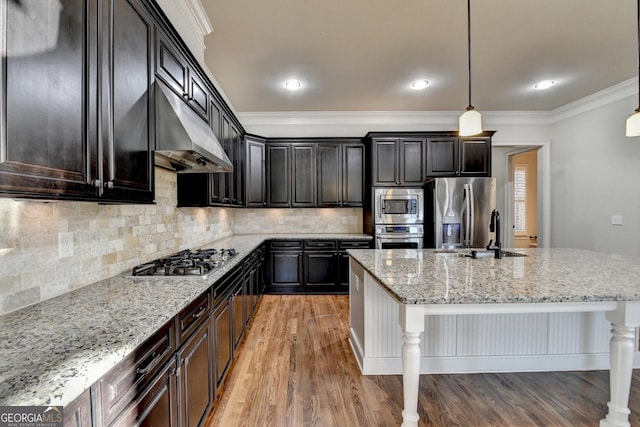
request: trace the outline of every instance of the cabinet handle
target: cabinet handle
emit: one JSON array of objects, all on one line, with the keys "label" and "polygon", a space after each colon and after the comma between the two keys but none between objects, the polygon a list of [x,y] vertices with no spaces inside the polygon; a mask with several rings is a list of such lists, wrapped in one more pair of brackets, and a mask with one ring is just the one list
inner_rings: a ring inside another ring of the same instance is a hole
[{"label": "cabinet handle", "polygon": [[152,369],[154,368],[158,361],[159,360],[169,351],[171,347],[167,346],[162,353],[159,353],[155,351],[152,354],[150,360],[144,368],[137,368],[135,372],[140,375],[144,375]]},{"label": "cabinet handle", "polygon": [[192,316],[192,317],[196,318],[196,319],[201,317],[204,312],[206,307],[204,306],[202,306],[197,313],[193,313]]},{"label": "cabinet handle", "polygon": [[96,188],[101,188],[102,184],[102,181],[98,179],[96,179],[92,181],[92,185]]},{"label": "cabinet handle", "polygon": [[109,189],[113,189],[114,188],[114,184],[113,181],[107,181],[109,182],[105,183],[105,187]]}]

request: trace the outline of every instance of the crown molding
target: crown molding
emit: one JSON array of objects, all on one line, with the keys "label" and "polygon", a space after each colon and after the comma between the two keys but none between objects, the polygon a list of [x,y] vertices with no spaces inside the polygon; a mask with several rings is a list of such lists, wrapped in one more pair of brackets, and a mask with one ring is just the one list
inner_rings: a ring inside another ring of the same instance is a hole
[{"label": "crown molding", "polygon": [[[184,39],[198,43],[199,50],[195,56],[199,58],[206,48],[204,40],[205,36],[213,32],[213,27],[202,5],[200,0],[157,0],[159,4],[169,19]],[[179,16],[175,13],[179,13]]]},{"label": "crown molding", "polygon": [[599,108],[631,96],[638,96],[637,78],[632,78],[627,80],[562,106],[551,111],[552,123],[558,122],[594,109]]},{"label": "crown molding", "polygon": [[[280,112],[246,112],[238,113],[238,117],[247,131],[269,137],[294,135],[303,133],[307,135],[316,134],[326,136],[361,136],[371,131],[407,131],[446,130],[457,129],[460,111],[320,111],[313,112],[296,111],[284,111]],[[485,128],[496,128],[506,125],[541,126],[549,126],[551,117],[549,112],[531,111],[491,111],[482,113]]]}]

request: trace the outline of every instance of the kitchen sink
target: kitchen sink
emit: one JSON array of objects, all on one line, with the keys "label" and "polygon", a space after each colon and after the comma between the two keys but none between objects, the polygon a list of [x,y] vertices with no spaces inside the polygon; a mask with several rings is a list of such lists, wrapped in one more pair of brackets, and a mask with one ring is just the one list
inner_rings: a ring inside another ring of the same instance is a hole
[{"label": "kitchen sink", "polygon": [[[444,256],[457,257],[482,258],[494,258],[495,256],[494,251],[487,250],[483,249],[442,249],[440,250],[436,250],[436,254]],[[527,255],[523,253],[505,250],[501,250],[503,258],[512,257],[526,257]]]}]

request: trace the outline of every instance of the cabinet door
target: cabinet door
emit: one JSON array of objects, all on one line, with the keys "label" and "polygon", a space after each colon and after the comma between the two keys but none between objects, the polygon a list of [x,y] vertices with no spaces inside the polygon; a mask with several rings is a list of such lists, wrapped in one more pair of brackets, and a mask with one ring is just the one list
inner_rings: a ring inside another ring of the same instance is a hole
[{"label": "cabinet door", "polygon": [[[230,120],[226,115],[223,115],[222,120],[222,142],[224,150],[228,157],[231,164],[234,164],[235,159],[234,152],[234,140]],[[222,202],[225,204],[231,204],[234,195],[233,178],[233,173],[225,173],[221,174],[223,183],[222,188]]]},{"label": "cabinet door", "polygon": [[441,138],[431,138],[427,139],[427,176],[441,177],[448,176],[458,176],[458,137],[443,137]]},{"label": "cabinet door", "polygon": [[341,144],[318,144],[317,149],[317,207],[332,207],[341,206],[342,202],[342,197],[341,156]]},{"label": "cabinet door", "polygon": [[373,186],[394,186],[399,184],[398,157],[397,147],[398,141],[397,137],[389,139],[373,139],[373,154],[372,158],[373,164]]},{"label": "cabinet door", "polygon": [[364,145],[360,144],[344,144],[342,147],[342,206],[357,207],[363,206],[364,190],[364,184],[363,180],[364,176]]},{"label": "cabinet door", "polygon": [[195,112],[208,124],[210,119],[209,114],[209,101],[210,97],[209,92],[204,82],[194,70],[190,70],[189,75],[189,88],[188,103]]},{"label": "cabinet door", "polygon": [[173,45],[158,32],[156,35],[156,74],[180,96],[184,98],[188,98],[188,68],[186,59],[181,55]]},{"label": "cabinet door", "polygon": [[178,354],[180,374],[180,413],[181,427],[196,427],[202,424],[209,408],[214,399],[213,351],[211,333],[212,323],[208,317],[195,333],[184,345]]},{"label": "cabinet door", "polygon": [[233,161],[234,171],[231,175],[233,186],[233,191],[231,203],[235,206],[239,206],[244,205],[244,179],[245,159],[244,155],[245,151],[244,146],[244,139],[238,129],[232,123],[231,128],[231,132],[233,140],[233,148],[234,154]]},{"label": "cabinet door", "polygon": [[267,186],[267,205],[270,207],[288,207],[290,203],[290,144],[284,144],[278,145],[269,143],[266,147],[267,157],[267,171],[268,175]]},{"label": "cabinet door", "polygon": [[[96,196],[96,189],[90,184],[93,178],[88,159],[97,155],[96,50],[91,48],[95,44],[96,30],[94,24],[97,15],[96,2],[83,0],[68,0],[44,7],[40,0],[2,1],[0,34],[3,65],[0,69],[0,115],[0,192],[55,198],[79,198]],[[33,22],[41,26],[36,31]]]},{"label": "cabinet door", "polygon": [[152,154],[154,137],[154,106],[150,94],[154,79],[153,64],[153,48],[154,26],[150,16],[137,0],[108,0],[103,3],[105,20],[103,30],[108,34],[103,37],[102,62],[101,67],[104,80],[102,86],[102,131],[104,191],[103,197],[124,202],[128,201],[153,202],[153,163]]},{"label": "cabinet door", "polygon": [[231,364],[233,354],[232,351],[233,329],[231,297],[230,295],[215,309],[212,320],[214,331],[214,366],[216,390],[219,391]]},{"label": "cabinet door", "polygon": [[272,289],[277,290],[277,288],[300,288],[302,285],[301,275],[302,267],[302,251],[297,251],[295,252],[272,252],[270,256],[271,260],[270,265],[271,277],[271,281],[270,285]]},{"label": "cabinet door", "polygon": [[316,188],[315,182],[316,178],[315,174],[316,166],[316,144],[291,144],[291,182],[292,186],[291,193],[291,206],[296,207],[314,207],[316,204],[315,196]]},{"label": "cabinet door", "polygon": [[143,427],[174,427],[178,426],[177,406],[178,404],[176,378],[176,363],[174,358],[154,379],[154,380],[147,388],[142,391],[134,401],[110,427],[127,427],[132,426]]},{"label": "cabinet door", "polygon": [[246,138],[246,155],[247,159],[246,168],[246,207],[259,207],[266,206],[266,183],[265,178],[266,174],[265,165],[265,142]]},{"label": "cabinet door", "polygon": [[240,343],[243,336],[245,324],[244,317],[244,302],[246,295],[244,287],[244,281],[242,280],[242,276],[239,276],[239,281],[237,282],[233,297],[233,349],[237,348]]},{"label": "cabinet door", "polygon": [[63,411],[64,416],[63,423],[64,427],[92,427],[92,415],[90,394],[90,390],[86,390],[70,404],[64,406]]},{"label": "cabinet door", "polygon": [[459,146],[460,148],[460,176],[491,176],[491,138],[478,138],[460,138]]},{"label": "cabinet door", "polygon": [[425,139],[400,139],[398,150],[399,155],[400,185],[418,186],[422,186],[426,175],[424,166],[425,154]]},{"label": "cabinet door", "polygon": [[337,252],[333,251],[328,252],[320,251],[304,251],[304,270],[305,276],[304,285],[308,288],[333,288],[337,284],[338,278]]}]

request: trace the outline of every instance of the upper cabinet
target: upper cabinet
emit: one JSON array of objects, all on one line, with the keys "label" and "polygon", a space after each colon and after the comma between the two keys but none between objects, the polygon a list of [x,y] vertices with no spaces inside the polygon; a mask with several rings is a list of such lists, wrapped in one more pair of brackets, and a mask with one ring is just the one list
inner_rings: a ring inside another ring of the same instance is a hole
[{"label": "upper cabinet", "polygon": [[435,136],[427,139],[427,177],[477,176],[491,176],[491,137],[494,132],[486,132],[479,136],[473,137],[441,136]]},{"label": "upper cabinet", "polygon": [[156,65],[155,67],[157,75],[162,80],[181,97],[185,100],[192,109],[207,123],[209,123],[209,100],[211,96],[210,92],[203,79],[195,68],[190,65],[187,59],[161,31],[158,31],[156,45]]},{"label": "upper cabinet", "polygon": [[364,165],[364,145],[358,140],[319,142],[317,148],[317,207],[359,207],[363,205]]},{"label": "upper cabinet", "polygon": [[[4,66],[0,72],[2,92],[0,143],[0,193],[13,196],[38,198],[151,203],[153,199],[153,173],[150,147],[153,142],[153,116],[150,112],[151,100],[147,94],[153,82],[153,25],[148,12],[137,0],[106,0],[99,2],[83,0],[68,0],[63,8],[44,8],[36,2],[3,2],[1,11],[5,24],[2,28]],[[32,26],[24,25],[25,18],[43,24],[37,31]]]},{"label": "upper cabinet", "polygon": [[265,139],[251,135],[245,136],[246,152],[246,171],[245,175],[246,179],[245,194],[247,207],[262,207],[266,206],[266,176]]},{"label": "upper cabinet", "polygon": [[371,137],[372,164],[372,186],[422,186],[425,176],[425,138],[413,137]]}]

